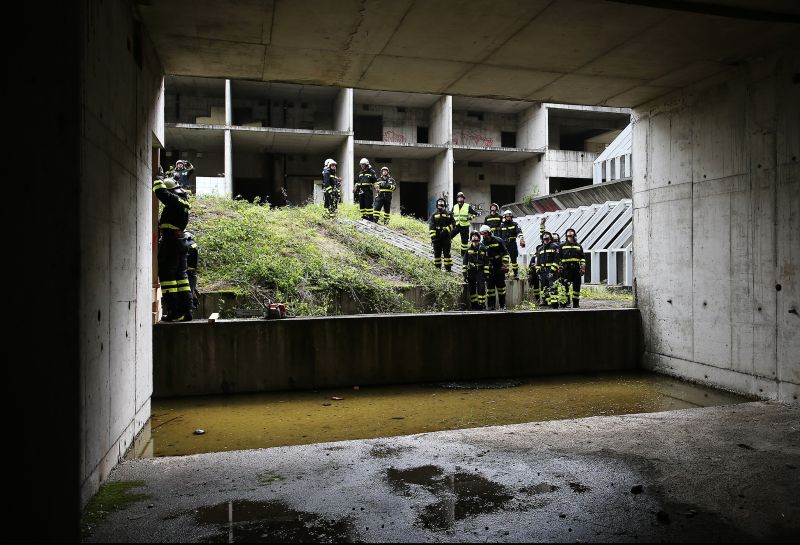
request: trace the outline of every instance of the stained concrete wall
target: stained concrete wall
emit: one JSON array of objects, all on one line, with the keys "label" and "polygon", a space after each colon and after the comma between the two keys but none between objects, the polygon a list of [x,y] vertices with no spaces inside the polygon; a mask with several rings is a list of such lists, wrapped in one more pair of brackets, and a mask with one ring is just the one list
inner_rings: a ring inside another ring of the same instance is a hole
[{"label": "stained concrete wall", "polygon": [[[430,123],[430,115],[428,109],[406,107],[400,112],[397,106],[368,104],[368,111],[368,115],[374,115],[378,114],[382,117],[383,131],[381,141],[408,144],[417,144],[417,127],[428,127]],[[362,105],[356,103],[355,107],[356,115],[365,115],[367,112],[362,110]]]},{"label": "stained concrete wall", "polygon": [[545,149],[548,144],[548,131],[547,126],[548,110],[542,103],[532,105],[532,106],[518,114],[518,123],[519,129],[517,137],[517,143],[518,147],[528,149]]},{"label": "stained concrete wall", "polygon": [[157,126],[162,76],[161,66],[148,39],[134,19],[130,6],[125,3],[86,1],[82,15],[84,21],[80,141],[79,213],[80,267],[77,312],[80,349],[80,490],[82,503],[87,500],[123,455],[149,417],[152,386],[152,333],[151,300],[153,230],[152,225],[152,149]]},{"label": "stained concrete wall", "polygon": [[501,132],[511,132],[516,134],[518,130],[517,114],[506,114],[494,112],[479,112],[482,120],[473,115],[469,115],[468,111],[456,110],[452,112],[453,125],[452,139],[454,145],[485,147],[501,147]]},{"label": "stained concrete wall", "polygon": [[800,393],[800,190],[800,56],[795,52],[744,65],[725,76],[635,110],[633,192],[635,232],[634,267],[638,304],[642,312],[646,342],[645,363],[651,369],[766,398],[795,401]]},{"label": "stained concrete wall", "polygon": [[[636,309],[538,312],[417,314],[274,320],[232,320],[213,323],[159,324],[154,328],[154,371],[156,396],[170,396],[424,382],[447,380],[493,378],[632,370],[638,367],[641,355],[640,318]],[[500,342],[496,334],[486,335],[487,331],[503,331],[503,337],[523,342]],[[573,331],[582,331],[582,343],[573,342]],[[431,331],[437,331],[435,347],[431,342]]]},{"label": "stained concrete wall", "polygon": [[594,161],[600,154],[586,151],[574,151],[566,150],[550,149],[545,153],[544,164],[544,174],[546,178],[555,177],[578,178],[591,179],[593,175],[593,169]]},{"label": "stained concrete wall", "polygon": [[480,167],[469,167],[465,161],[457,161],[454,165],[454,182],[460,184],[460,190],[464,192],[468,202],[472,204],[482,203],[484,212],[488,215],[491,202],[491,185],[504,185],[517,186],[520,176],[519,163],[485,163]]}]

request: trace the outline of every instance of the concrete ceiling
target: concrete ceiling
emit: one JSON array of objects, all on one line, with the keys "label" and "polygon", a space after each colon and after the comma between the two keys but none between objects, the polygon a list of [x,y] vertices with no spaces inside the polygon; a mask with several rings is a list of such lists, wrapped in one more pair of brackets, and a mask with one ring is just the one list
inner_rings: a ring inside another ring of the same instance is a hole
[{"label": "concrete ceiling", "polygon": [[385,91],[379,91],[358,89],[354,89],[354,101],[355,105],[366,104],[386,106],[395,106],[427,109],[434,105],[442,96],[422,93],[408,93]]},{"label": "concrete ceiling", "polygon": [[364,89],[632,107],[711,76],[763,52],[800,43],[800,3],[783,0],[673,0],[665,2],[650,0],[469,0],[227,0],[139,0],[139,11],[168,74],[349,87]]},{"label": "concrete ceiling", "polygon": [[232,86],[232,93],[235,98],[246,98],[251,97],[268,98],[274,100],[290,100],[298,102],[327,103],[333,103],[340,90],[339,88],[308,85],[295,85],[279,83],[270,83],[247,81],[233,81]]}]

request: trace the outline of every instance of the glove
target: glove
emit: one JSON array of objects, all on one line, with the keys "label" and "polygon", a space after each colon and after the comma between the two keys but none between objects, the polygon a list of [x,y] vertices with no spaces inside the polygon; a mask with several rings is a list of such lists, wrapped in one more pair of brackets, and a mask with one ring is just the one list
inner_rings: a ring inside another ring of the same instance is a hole
[{"label": "glove", "polygon": [[524,248],[526,245],[525,241],[523,240],[521,240],[520,243],[520,247]]},{"label": "glove", "polygon": [[581,268],[580,270],[580,274],[583,275],[587,274],[586,273],[586,269],[585,268]]}]

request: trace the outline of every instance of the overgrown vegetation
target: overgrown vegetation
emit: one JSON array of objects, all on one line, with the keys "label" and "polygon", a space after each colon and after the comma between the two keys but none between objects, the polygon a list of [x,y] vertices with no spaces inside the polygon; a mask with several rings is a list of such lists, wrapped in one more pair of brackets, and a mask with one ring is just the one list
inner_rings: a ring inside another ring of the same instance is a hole
[{"label": "overgrown vegetation", "polygon": [[[350,225],[328,219],[323,208],[314,204],[298,207],[272,208],[268,205],[224,198],[205,197],[194,201],[189,228],[194,234],[200,248],[199,288],[201,292],[230,290],[237,293],[237,306],[241,308],[257,308],[267,302],[285,302],[293,315],[322,315],[341,314],[345,306],[356,312],[412,312],[416,310],[446,310],[455,307],[462,291],[460,276],[439,271],[429,261],[397,248],[375,237],[361,233]],[[411,218],[392,216],[390,227],[429,243],[427,224]],[[417,309],[403,296],[401,289],[418,285],[424,293],[425,308]],[[355,205],[344,204],[339,207],[339,216],[356,220],[359,216]]]}]

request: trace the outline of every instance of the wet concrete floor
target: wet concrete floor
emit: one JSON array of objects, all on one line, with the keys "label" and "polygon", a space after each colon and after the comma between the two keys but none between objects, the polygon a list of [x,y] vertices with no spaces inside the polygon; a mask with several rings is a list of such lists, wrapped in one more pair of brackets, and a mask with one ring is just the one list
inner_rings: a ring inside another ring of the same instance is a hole
[{"label": "wet concrete floor", "polygon": [[[645,413],[705,406],[724,405],[748,401],[743,397],[658,375],[641,373],[587,376],[577,376],[384,387],[345,388],[312,392],[287,392],[252,395],[216,396],[153,400],[151,425],[152,445],[143,451],[145,456],[167,456],[406,435],[433,431],[594,416]],[[194,435],[199,428],[204,434]]]},{"label": "wet concrete floor", "polygon": [[768,402],[750,403],[645,414],[610,416],[445,431],[398,437],[125,461],[112,471],[110,481],[138,483],[134,491],[146,497],[112,513],[86,528],[86,542],[520,542],[797,541],[800,525],[800,406]]}]

